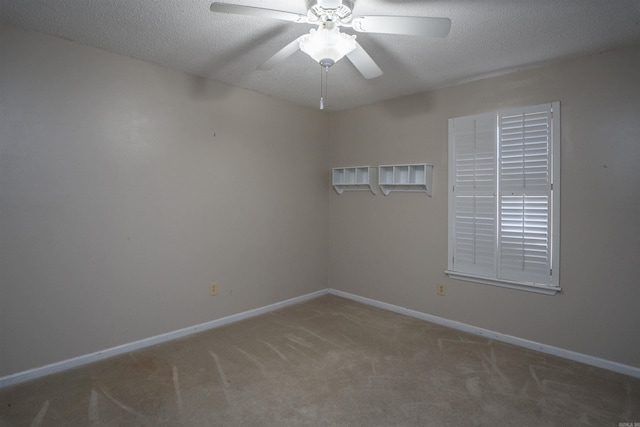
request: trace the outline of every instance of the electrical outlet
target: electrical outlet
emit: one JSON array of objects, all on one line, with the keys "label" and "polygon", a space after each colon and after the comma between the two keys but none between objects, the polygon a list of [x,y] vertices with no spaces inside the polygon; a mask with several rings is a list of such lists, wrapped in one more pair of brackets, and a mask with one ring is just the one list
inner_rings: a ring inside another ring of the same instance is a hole
[{"label": "electrical outlet", "polygon": [[438,283],[437,286],[437,294],[441,296],[445,296],[446,294],[446,287],[444,283]]},{"label": "electrical outlet", "polygon": [[217,295],[218,290],[218,286],[217,282],[212,282],[210,285],[210,295],[212,296]]}]

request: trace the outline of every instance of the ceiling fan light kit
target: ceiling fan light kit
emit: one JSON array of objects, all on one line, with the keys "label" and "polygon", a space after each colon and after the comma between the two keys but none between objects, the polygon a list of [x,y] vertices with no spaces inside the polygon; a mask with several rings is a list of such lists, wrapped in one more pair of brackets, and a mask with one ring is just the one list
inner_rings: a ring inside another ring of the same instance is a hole
[{"label": "ceiling fan light kit", "polygon": [[[330,63],[331,66],[356,48],[355,35],[350,35],[340,32],[337,26],[331,23],[328,25],[322,23],[317,30],[313,29],[306,35],[299,39],[300,49],[321,65]],[[325,61],[328,59],[332,61]]]},{"label": "ceiling fan light kit", "polygon": [[[352,16],[354,0],[306,0],[307,15],[297,13],[217,2],[212,3],[210,8],[212,12],[271,18],[297,23],[318,24],[318,29],[312,29],[309,33],[299,37],[288,44],[257,68],[261,70],[270,70],[300,49],[321,65],[322,70],[326,73],[330,67],[345,56],[367,80],[381,76],[383,72],[359,43],[355,40],[356,36],[339,32],[339,26],[349,27],[358,32],[438,37],[444,37],[449,33],[451,22],[448,18],[405,16]],[[321,108],[323,108],[323,99],[321,94]]]}]

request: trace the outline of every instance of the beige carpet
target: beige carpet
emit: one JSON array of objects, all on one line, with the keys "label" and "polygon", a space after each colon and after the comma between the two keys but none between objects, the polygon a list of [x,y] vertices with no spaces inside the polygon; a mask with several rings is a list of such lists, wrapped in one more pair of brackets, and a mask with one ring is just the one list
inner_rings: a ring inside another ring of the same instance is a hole
[{"label": "beige carpet", "polygon": [[461,332],[329,295],[244,321],[51,376],[0,389],[0,426],[449,426],[562,426],[585,425],[618,427],[619,423],[640,422],[640,380]]}]

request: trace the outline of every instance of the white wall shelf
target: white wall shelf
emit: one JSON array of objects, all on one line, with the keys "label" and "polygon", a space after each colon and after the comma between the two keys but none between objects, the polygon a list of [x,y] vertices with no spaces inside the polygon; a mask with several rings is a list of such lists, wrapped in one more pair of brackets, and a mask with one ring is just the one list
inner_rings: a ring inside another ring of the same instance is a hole
[{"label": "white wall shelf", "polygon": [[345,191],[371,191],[375,196],[376,192],[375,186],[376,178],[376,168],[369,166],[361,166],[357,167],[352,167],[332,168],[332,184],[335,190],[339,194],[341,194]]},{"label": "white wall shelf", "polygon": [[400,165],[379,165],[379,185],[384,195],[388,195],[391,191],[414,192],[424,192],[431,196],[432,194],[432,172],[433,166],[428,164],[404,164]]}]

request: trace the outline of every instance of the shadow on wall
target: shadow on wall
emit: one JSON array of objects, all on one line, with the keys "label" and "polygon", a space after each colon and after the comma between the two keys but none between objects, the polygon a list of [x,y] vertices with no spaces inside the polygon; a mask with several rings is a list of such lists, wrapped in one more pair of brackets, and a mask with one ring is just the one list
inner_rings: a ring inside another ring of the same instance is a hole
[{"label": "shadow on wall", "polygon": [[432,91],[428,91],[420,94],[406,96],[389,100],[382,103],[382,105],[387,115],[399,119],[408,118],[421,115],[431,110],[434,104],[434,95]]}]

